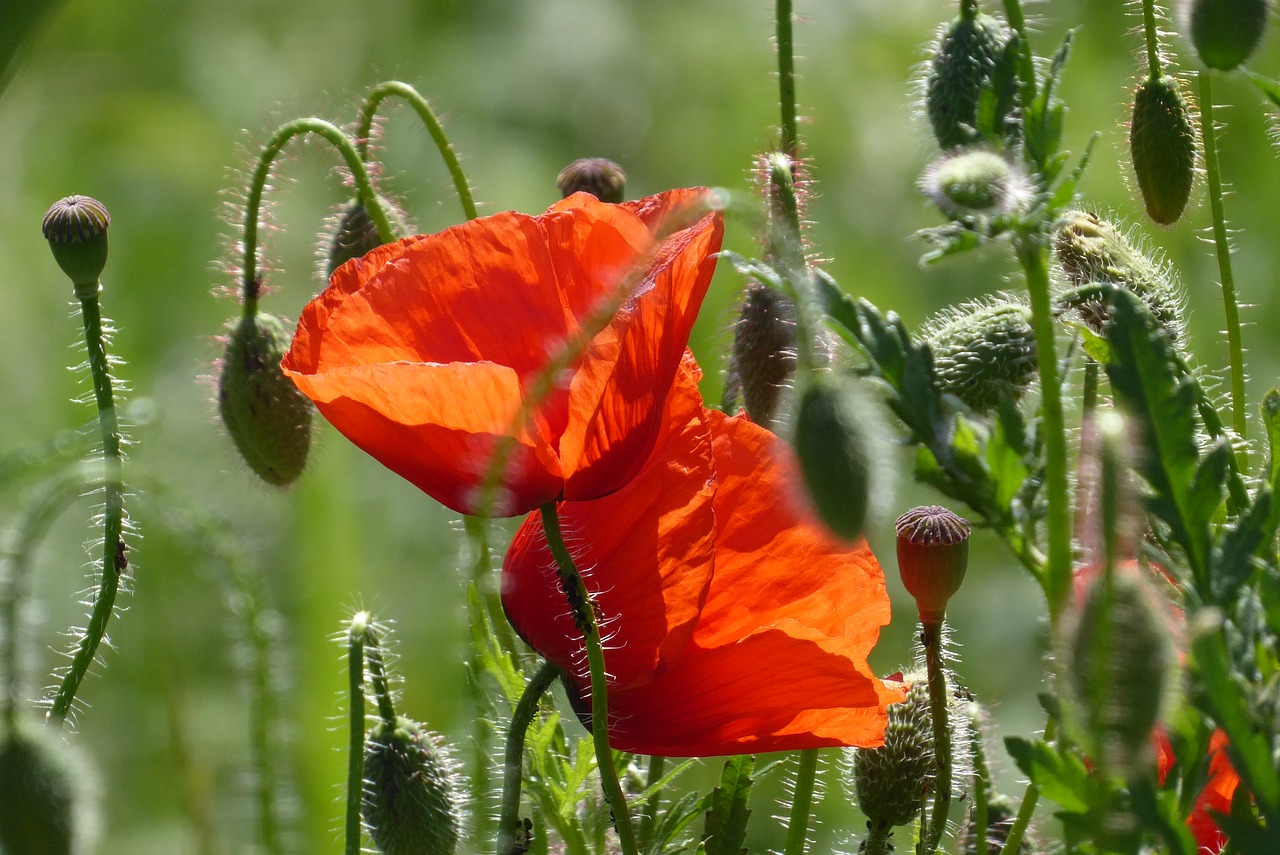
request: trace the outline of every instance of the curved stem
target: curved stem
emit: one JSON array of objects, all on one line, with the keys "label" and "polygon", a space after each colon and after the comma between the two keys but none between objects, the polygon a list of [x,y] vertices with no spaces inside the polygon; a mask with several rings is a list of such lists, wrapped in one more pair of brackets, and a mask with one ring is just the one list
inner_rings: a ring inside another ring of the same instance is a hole
[{"label": "curved stem", "polygon": [[[1247,439],[1247,412],[1245,398],[1243,352],[1239,314],[1223,202],[1223,196],[1217,148],[1211,75],[1206,72],[1199,72],[1200,125],[1213,226],[1214,244],[1219,268],[1226,321],[1230,364],[1233,428],[1240,440]],[[1247,446],[1242,446],[1240,453],[1240,465],[1242,472],[1247,470]]]},{"label": "curved stem", "polygon": [[798,157],[798,128],[796,98],[793,33],[793,16],[791,0],[776,0],[776,47],[778,58],[779,96],[781,119],[781,150],[793,157]]},{"label": "curved stem", "polygon": [[389,726],[394,727],[397,719],[389,688],[380,642],[370,626],[365,632],[365,655],[370,677],[381,719]]},{"label": "curved stem", "polygon": [[1143,0],[1144,35],[1149,69],[1149,78],[1154,79],[1161,77],[1163,73],[1159,52],[1159,38],[1154,6],[1154,0]]},{"label": "curved stem", "polygon": [[803,855],[806,849],[810,816],[819,755],[817,749],[809,749],[798,752],[799,767],[796,774],[795,789],[789,820],[788,831],[784,855]]},{"label": "curved stem", "polygon": [[365,727],[364,659],[364,647],[367,629],[367,615],[361,611],[351,619],[348,632],[348,683],[349,717],[348,770],[346,797],[345,832],[345,855],[360,855],[362,834],[361,813],[364,785],[364,771],[363,767]]},{"label": "curved stem", "polygon": [[397,96],[408,102],[423,122],[450,174],[467,220],[475,219],[478,215],[468,182],[456,153],[428,101],[410,85],[399,81],[388,81],[378,85],[371,90],[363,103],[356,133],[360,156],[367,161],[368,155],[368,144],[375,115],[382,101],[391,96]]},{"label": "curved stem", "polygon": [[555,503],[547,503],[540,511],[549,548],[556,561],[561,583],[578,627],[583,634],[590,675],[592,734],[598,769],[604,794],[611,808],[623,855],[639,855],[628,807],[618,778],[608,737],[608,702],[605,663],[592,600],[565,544],[560,527]]},{"label": "curved stem", "polygon": [[922,643],[925,653],[935,759],[934,800],[923,851],[928,855],[937,851],[946,826],[952,798],[952,756],[951,735],[948,718],[948,693],[943,662],[942,620],[922,622]]},{"label": "curved stem", "polygon": [[397,236],[378,200],[364,161],[350,137],[336,125],[318,118],[300,118],[282,125],[272,134],[260,153],[247,193],[243,229],[242,291],[245,317],[256,316],[258,295],[261,287],[257,267],[257,252],[262,200],[272,165],[282,149],[294,137],[309,133],[317,134],[337,148],[349,169],[359,197],[383,243],[394,242]]},{"label": "curved stem", "polygon": [[524,744],[528,728],[537,712],[541,697],[560,674],[560,668],[549,662],[545,662],[526,686],[513,712],[508,732],[504,756],[502,791],[498,830],[497,855],[513,855],[516,851],[516,831],[518,826],[523,767]]},{"label": "curved stem", "polygon": [[106,353],[100,306],[96,284],[91,293],[84,293],[78,288],[89,367],[94,388],[102,446],[104,493],[102,556],[95,601],[87,628],[77,644],[70,666],[52,700],[48,715],[51,720],[63,722],[69,714],[77,691],[95,656],[113,612],[121,575],[127,567],[126,548],[122,538],[124,527],[124,491],[122,479],[121,435],[115,405],[110,366]]}]

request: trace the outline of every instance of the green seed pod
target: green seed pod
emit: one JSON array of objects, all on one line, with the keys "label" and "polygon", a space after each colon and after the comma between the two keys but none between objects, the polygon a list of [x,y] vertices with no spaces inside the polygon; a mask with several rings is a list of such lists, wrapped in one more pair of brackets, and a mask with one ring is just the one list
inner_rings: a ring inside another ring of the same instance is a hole
[{"label": "green seed pod", "polygon": [[42,234],[48,242],[57,263],[72,282],[78,298],[86,299],[96,294],[101,273],[105,266],[108,254],[107,230],[110,224],[110,214],[102,203],[90,197],[74,195],[64,198],[53,204],[46,213],[42,222]]},{"label": "green seed pod", "polygon": [[1081,739],[1088,752],[1111,772],[1125,775],[1141,771],[1149,749],[1149,737],[1160,716],[1168,683],[1168,676],[1175,659],[1167,627],[1167,617],[1155,601],[1149,585],[1135,572],[1115,571],[1108,586],[1103,576],[1093,581],[1074,625],[1067,630],[1065,658]]},{"label": "green seed pod", "polygon": [[970,144],[977,140],[977,112],[982,89],[987,83],[1009,37],[1007,30],[999,21],[983,13],[970,18],[960,15],[942,30],[935,41],[925,83],[925,108],[937,142],[944,150]]},{"label": "green seed pod", "polygon": [[1038,370],[1037,354],[1029,309],[1013,297],[986,303],[973,304],[946,311],[926,325],[921,339],[931,346],[934,364],[934,378],[941,392],[954,395],[977,413],[987,413],[1005,396],[1017,401],[1035,378]]},{"label": "green seed pod", "polygon": [[931,789],[935,764],[932,725],[926,676],[922,672],[907,678],[911,685],[904,702],[888,706],[884,745],[879,748],[851,750],[849,770],[859,807],[868,818],[870,825],[880,831],[910,824],[919,812],[922,797]]},{"label": "green seed pod", "polygon": [[218,386],[221,417],[242,458],[267,483],[277,486],[289,486],[300,476],[305,466],[311,442],[312,404],[281,371],[280,362],[290,343],[290,334],[281,320],[269,314],[261,313],[240,320],[228,340]]},{"label": "green seed pod", "polygon": [[[338,268],[351,259],[361,257],[383,243],[374,224],[361,200],[355,197],[330,221],[331,225],[322,234],[319,252],[322,278],[327,281]],[[397,235],[402,236],[408,233],[409,229],[404,213],[399,206],[384,196],[379,195],[378,200]]]},{"label": "green seed pod", "polygon": [[1022,207],[1031,197],[1030,185],[1025,175],[1005,158],[994,152],[983,149],[964,149],[943,154],[926,169],[919,182],[920,189],[948,216],[955,219],[979,215],[993,217],[1006,215]]},{"label": "green seed pod", "polygon": [[572,162],[559,173],[556,181],[557,187],[565,198],[576,192],[588,192],[603,202],[618,203],[624,201],[627,177],[623,169],[616,163],[604,158],[584,158]]},{"label": "green seed pod", "polygon": [[371,838],[384,855],[453,855],[458,845],[460,821],[449,762],[435,736],[407,718],[398,717],[394,726],[380,720],[367,735],[364,752],[365,784],[362,813]]},{"label": "green seed pod", "polygon": [[753,422],[775,430],[783,391],[789,384],[795,371],[797,342],[792,303],[775,289],[757,282],[749,282],[733,332],[730,368],[730,375],[735,381],[745,410]]},{"label": "green seed pod", "polygon": [[845,540],[853,541],[863,534],[874,496],[873,481],[878,481],[877,467],[882,456],[876,448],[880,440],[878,425],[873,422],[874,403],[858,387],[853,379],[816,374],[802,393],[795,412],[793,443],[807,493],[818,516],[832,533]]},{"label": "green seed pod", "polygon": [[93,775],[84,760],[63,739],[60,733],[43,725],[23,720],[17,725],[0,746],[0,852],[27,855],[76,855],[90,851],[96,836],[96,809],[92,783]]},{"label": "green seed pod", "polygon": [[942,621],[948,600],[959,590],[967,570],[970,529],[968,522],[946,508],[938,506],[920,506],[907,511],[896,522],[896,541],[899,570],[904,586],[916,601],[921,621],[925,623]]},{"label": "green seed pod", "polygon": [[1169,75],[1146,80],[1135,92],[1130,132],[1130,153],[1135,174],[1149,216],[1160,225],[1170,225],[1180,218],[1188,202],[1193,182],[1197,149],[1197,138],[1188,103],[1177,80]]},{"label": "green seed pod", "polygon": [[1185,27],[1189,29],[1192,42],[1202,62],[1209,68],[1225,71],[1232,70],[1247,60],[1258,47],[1265,31],[1269,8],[1268,0],[1188,0],[1184,10]]}]

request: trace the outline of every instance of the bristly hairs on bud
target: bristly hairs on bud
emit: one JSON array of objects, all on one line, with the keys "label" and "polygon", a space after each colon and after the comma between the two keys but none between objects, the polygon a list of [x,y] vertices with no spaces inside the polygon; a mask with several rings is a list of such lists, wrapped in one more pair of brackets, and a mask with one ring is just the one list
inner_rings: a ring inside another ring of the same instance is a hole
[{"label": "bristly hairs on bud", "polygon": [[983,148],[959,148],[946,151],[929,164],[919,179],[918,188],[948,217],[960,222],[979,218],[996,219],[1023,211],[1033,200],[1035,193],[1033,185],[1022,166],[997,152]]},{"label": "bristly hairs on bud", "polygon": [[984,89],[997,85],[992,76],[1004,57],[1012,35],[1004,23],[979,11],[975,0],[962,0],[960,14],[950,22],[940,25],[917,74],[922,112],[940,149],[947,150],[983,141],[997,146],[1016,131],[1016,91],[995,93],[1005,132],[997,139],[984,139],[978,125],[978,108]]},{"label": "bristly hairs on bud", "polygon": [[1038,375],[1037,355],[1029,308],[1024,298],[1012,293],[999,293],[986,298],[943,310],[925,323],[919,337],[930,345],[934,361],[934,377],[941,393],[954,395],[978,414],[990,412],[1005,396],[1017,402]]},{"label": "bristly hairs on bud", "polygon": [[[325,285],[336,269],[349,260],[361,257],[382,244],[376,228],[363,203],[358,197],[353,197],[334,211],[327,219],[319,234],[316,249],[317,275],[321,283]],[[379,193],[378,200],[391,223],[398,237],[412,233],[414,227],[401,206],[389,197]]]}]

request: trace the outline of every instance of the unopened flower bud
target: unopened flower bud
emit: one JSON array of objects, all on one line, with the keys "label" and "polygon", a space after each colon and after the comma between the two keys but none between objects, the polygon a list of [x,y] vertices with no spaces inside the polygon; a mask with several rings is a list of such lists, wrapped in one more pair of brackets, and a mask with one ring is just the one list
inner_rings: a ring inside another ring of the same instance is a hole
[{"label": "unopened flower bud", "polygon": [[954,395],[977,413],[989,412],[1004,396],[1016,401],[1024,392],[1038,372],[1037,352],[1028,308],[1017,300],[1010,298],[983,304],[974,304],[947,311],[927,325],[921,337],[929,344],[933,355],[935,380],[941,392]]},{"label": "unopened flower bud", "polygon": [[1247,60],[1257,49],[1265,32],[1269,8],[1268,0],[1187,0],[1183,5],[1184,27],[1189,30],[1192,42],[1202,62],[1209,68],[1225,71],[1232,70]]},{"label": "unopened flower bud", "polygon": [[943,618],[947,602],[960,588],[967,569],[970,526],[963,518],[940,506],[920,506],[912,509],[900,516],[896,523],[898,565],[905,589],[915,598],[922,622],[940,622]]},{"label": "unopened flower bud", "polygon": [[53,204],[46,213],[42,222],[42,231],[59,266],[72,282],[78,297],[87,298],[96,294],[100,277],[108,256],[108,244],[107,231],[110,224],[110,215],[102,203],[88,196],[73,195],[64,198]]},{"label": "unopened flower bud", "polygon": [[796,360],[796,332],[794,324],[794,307],[790,300],[773,288],[757,282],[749,282],[733,332],[730,372],[737,384],[744,408],[753,422],[775,430],[782,394],[794,375]]},{"label": "unopened flower bud", "polygon": [[559,173],[556,184],[565,199],[577,192],[588,192],[603,202],[618,203],[624,201],[627,177],[624,171],[616,162],[603,158],[584,158],[572,162]]},{"label": "unopened flower bud", "polygon": [[[348,202],[333,219],[322,235],[320,250],[323,277],[326,281],[337,268],[351,259],[360,257],[383,244],[375,225],[362,201],[357,197]],[[380,194],[378,200],[397,235],[402,236],[409,231],[404,213],[399,206]]]},{"label": "unopened flower bud", "polygon": [[983,149],[953,151],[942,155],[927,168],[920,180],[920,190],[948,216],[957,219],[971,216],[1003,216],[1018,210],[1031,198],[1030,182],[1022,171],[999,154]]},{"label": "unopened flower bud", "polygon": [[435,736],[407,718],[398,717],[394,725],[381,719],[366,736],[364,754],[365,788],[362,806],[362,815],[371,837],[381,852],[387,855],[453,855],[458,845],[460,823],[451,764]]},{"label": "unopened flower bud", "polygon": [[78,855],[89,851],[96,836],[96,811],[91,772],[84,761],[63,739],[61,733],[44,725],[22,719],[0,744],[0,833],[0,852],[28,855]]},{"label": "unopened flower bud", "polygon": [[859,807],[875,829],[881,832],[911,823],[919,812],[923,796],[932,786],[935,763],[930,702],[925,675],[921,672],[909,678],[911,685],[904,702],[888,706],[884,745],[876,749],[852,749],[850,771]]},{"label": "unopened flower bud", "polygon": [[977,123],[978,107],[982,92],[1009,37],[1006,28],[992,17],[980,13],[971,18],[958,16],[940,32],[934,44],[925,85],[925,109],[939,146],[945,150],[970,144],[978,140]]},{"label": "unopened flower bud", "polygon": [[1169,75],[1147,80],[1136,90],[1130,128],[1130,153],[1135,174],[1148,214],[1157,224],[1166,225],[1174,223],[1181,217],[1189,199],[1194,177],[1197,148],[1197,138],[1188,103],[1177,80]]},{"label": "unopened flower bud", "polygon": [[221,417],[242,458],[266,482],[276,486],[289,486],[300,476],[305,466],[311,442],[312,404],[281,371],[280,362],[290,343],[290,334],[281,320],[269,314],[259,313],[251,317],[241,318],[228,340],[218,386]]}]

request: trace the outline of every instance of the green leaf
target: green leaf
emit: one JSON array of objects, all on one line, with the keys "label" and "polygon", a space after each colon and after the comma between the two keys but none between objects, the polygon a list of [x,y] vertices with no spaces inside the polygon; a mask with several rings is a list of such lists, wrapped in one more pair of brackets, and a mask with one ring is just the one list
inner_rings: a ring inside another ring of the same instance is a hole
[{"label": "green leaf", "polygon": [[1088,771],[1083,762],[1074,754],[1060,755],[1047,742],[1033,742],[1017,737],[1007,737],[1005,741],[1006,749],[1021,771],[1039,787],[1042,795],[1058,804],[1068,813],[1085,814],[1089,812],[1091,804],[1091,791]]},{"label": "green leaf", "polygon": [[1257,73],[1251,71],[1247,73],[1250,80],[1271,101],[1274,106],[1280,108],[1280,83],[1277,82]]},{"label": "green leaf", "polygon": [[744,847],[746,827],[750,812],[747,806],[754,779],[755,756],[751,755],[741,755],[727,759],[724,767],[720,785],[709,795],[703,839],[706,855],[742,855],[747,851]]},{"label": "green leaf", "polygon": [[1030,472],[1026,462],[1027,453],[1024,431],[1020,413],[1010,399],[1005,397],[997,407],[996,416],[985,450],[986,465],[994,487],[993,503],[1004,511],[1010,511],[1013,500],[1017,496]]}]

